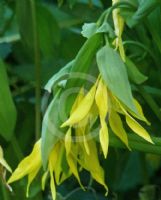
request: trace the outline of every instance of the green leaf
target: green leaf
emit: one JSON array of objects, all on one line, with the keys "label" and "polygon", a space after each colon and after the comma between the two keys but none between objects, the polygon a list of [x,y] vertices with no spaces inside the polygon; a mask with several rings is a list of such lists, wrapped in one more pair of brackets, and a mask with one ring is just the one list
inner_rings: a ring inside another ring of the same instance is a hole
[{"label": "green leaf", "polygon": [[138,84],[142,84],[144,82],[148,79],[148,77],[141,73],[133,62],[128,58],[126,58],[126,62],[125,63],[127,67],[127,72],[129,77],[134,83]]},{"label": "green leaf", "polygon": [[[88,73],[89,71],[92,67],[92,63],[99,47],[101,46],[103,37],[102,38],[102,34],[98,33],[94,35],[87,40],[78,53],[75,59],[75,61],[70,72],[69,78],[67,82],[66,89],[66,90],[73,87],[81,88],[82,86],[86,81],[86,75],[88,76]],[[66,100],[68,101],[67,108],[67,112],[68,114],[70,110],[76,95],[72,94],[74,95],[70,95],[70,97]],[[85,78],[83,78],[84,76]]]},{"label": "green leaf", "polygon": [[70,72],[72,65],[73,67],[74,61],[73,59],[72,61],[66,64],[60,71],[53,75],[49,81],[47,83],[44,88],[46,90],[50,93],[52,92],[52,89],[55,85],[56,84],[61,80],[68,77],[69,76],[69,72]]},{"label": "green leaf", "polygon": [[149,0],[151,1],[143,0],[138,1],[140,2],[138,9],[135,13],[133,17],[133,19],[138,21],[143,18],[147,16],[155,7],[156,9],[157,3],[158,5],[158,0]]},{"label": "green leaf", "polygon": [[60,29],[57,22],[54,17],[53,15],[47,7],[43,5],[39,4],[38,4],[36,8],[37,10],[38,31],[39,35],[40,45],[41,50],[46,56],[50,55],[51,57],[54,51],[54,44],[59,44],[60,40]]},{"label": "green leaf", "polygon": [[[55,19],[53,15],[47,7],[42,4],[37,4],[36,7],[37,26],[38,32],[39,42],[40,48],[43,54],[47,56],[51,56],[53,54],[54,48],[54,44],[58,44],[60,40],[60,30],[56,20]],[[29,52],[32,54],[33,52],[33,30],[33,26],[32,11],[32,7],[30,1],[22,0],[18,0],[16,1],[17,9],[17,16],[19,27],[20,32],[23,44],[27,47]]]},{"label": "green leaf", "polygon": [[81,33],[84,37],[89,38],[95,34],[98,33],[108,33],[110,37],[114,37],[115,35],[113,30],[111,26],[106,22],[104,22],[99,28],[96,23],[85,23],[82,28],[82,32]]},{"label": "green leaf", "polygon": [[82,28],[82,32],[81,33],[84,37],[89,38],[94,34],[96,33],[97,29],[98,28],[96,23],[85,23]]},{"label": "green leaf", "polygon": [[61,120],[60,122],[59,113],[59,101],[60,93],[61,91],[59,90],[53,99],[48,107],[48,108],[43,119],[42,128],[42,142],[41,146],[42,154],[42,160],[44,168],[46,168],[47,167],[48,157],[53,147],[56,143],[61,137],[62,130],[60,130]]},{"label": "green leaf", "polygon": [[108,46],[105,46],[99,50],[97,54],[97,62],[99,70],[107,86],[116,97],[120,100],[131,110],[135,113],[137,113],[137,111],[133,103],[133,99],[131,91],[131,89],[127,74],[126,68],[122,60],[117,52]]},{"label": "green leaf", "polygon": [[85,81],[80,78],[79,80],[78,77],[70,79],[74,74],[75,73],[79,73],[84,74],[84,75],[88,73],[92,65],[93,60],[96,53],[98,49],[102,42],[102,35],[100,34],[95,34],[95,35],[89,38],[82,47],[78,53],[75,59],[75,61],[71,70],[70,73],[69,79],[67,83],[67,87],[77,86],[81,86],[84,82]]},{"label": "green leaf", "polygon": [[16,109],[12,99],[11,93],[9,87],[7,75],[6,71],[5,66],[2,60],[0,60],[0,87],[1,85],[0,94],[0,133],[6,140],[10,140],[14,132],[14,130],[16,122]]}]

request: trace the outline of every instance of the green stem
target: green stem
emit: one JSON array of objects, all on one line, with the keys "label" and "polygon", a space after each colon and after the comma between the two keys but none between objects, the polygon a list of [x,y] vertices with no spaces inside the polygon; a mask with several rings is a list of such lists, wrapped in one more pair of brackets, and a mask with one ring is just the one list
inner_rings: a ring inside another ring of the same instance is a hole
[{"label": "green stem", "polygon": [[39,48],[38,33],[37,26],[36,11],[36,7],[35,2],[34,0],[30,0],[32,16],[33,30],[34,49],[34,53],[35,71],[35,76],[36,80],[35,93],[36,97],[35,108],[36,115],[35,113],[35,134],[36,140],[39,139],[40,135],[41,127],[41,68],[40,53]]},{"label": "green stem", "polygon": [[135,45],[141,48],[147,52],[148,52],[151,57],[152,57],[155,62],[155,63],[158,68],[161,66],[159,66],[154,54],[153,53],[150,49],[143,44],[139,42],[130,40],[126,40],[128,41],[124,41],[123,44],[124,45],[129,45],[127,44],[134,45]]},{"label": "green stem", "polygon": [[3,200],[10,200],[10,198],[6,188],[2,182],[1,180],[1,184],[2,192]]},{"label": "green stem", "polygon": [[[129,144],[130,148],[131,146],[132,151],[138,151],[146,153],[150,153],[154,154],[161,155],[161,138],[155,137],[151,137],[154,143],[154,144],[149,143],[144,140],[136,135],[134,134],[128,134]],[[117,138],[112,133],[110,136],[110,146],[118,148],[122,148],[126,149],[126,146]]]},{"label": "green stem", "polygon": [[151,96],[151,95],[146,92],[144,88],[145,87],[140,86],[136,87],[138,88],[138,91],[143,97],[152,110],[160,121],[161,121],[161,115],[160,108],[159,107]]},{"label": "green stem", "polygon": [[99,19],[98,18],[97,25],[100,26],[105,20],[106,22],[109,16],[112,12],[114,9],[119,8],[125,8],[135,10],[138,8],[136,7],[135,6],[132,2],[123,1],[121,2],[116,3],[109,8],[103,12]]}]

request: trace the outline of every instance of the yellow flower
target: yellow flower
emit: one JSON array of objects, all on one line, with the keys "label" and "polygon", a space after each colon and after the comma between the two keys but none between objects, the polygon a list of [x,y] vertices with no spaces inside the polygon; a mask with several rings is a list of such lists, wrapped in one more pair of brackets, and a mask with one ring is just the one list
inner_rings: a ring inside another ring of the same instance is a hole
[{"label": "yellow flower", "polygon": [[[102,79],[103,78],[98,78],[98,80],[86,95],[81,100],[79,103],[77,101],[77,106],[73,112],[70,115],[69,119],[62,125],[63,127],[68,126],[75,128],[77,133],[81,134],[81,128],[80,124],[89,116],[92,111],[92,106],[96,103],[98,110],[97,115],[100,119],[100,123],[101,127],[99,133],[100,142],[105,159],[107,156],[109,142],[108,127],[112,128],[113,133],[117,135],[130,151],[130,148],[128,142],[127,134],[124,128],[120,115],[125,116],[126,122],[130,129],[148,142],[153,143],[150,136],[146,130],[134,119],[134,117],[145,122],[149,124],[143,113],[142,109],[139,103],[134,99],[134,103],[139,114],[137,115],[125,107],[111,92],[106,86]],[[87,153],[90,152],[90,148],[88,146],[88,151],[86,150]],[[107,115],[109,120],[106,121]],[[108,121],[109,121],[109,125],[107,126]],[[87,126],[87,121],[85,126]],[[83,136],[83,130],[82,133]]]},{"label": "yellow flower", "polygon": [[[100,164],[95,140],[92,136],[90,132],[94,126],[96,121],[100,123],[99,137],[102,150],[105,158],[107,157],[109,142],[109,138],[108,129],[110,128],[122,141],[130,150],[128,142],[127,134],[123,126],[121,115],[124,116],[127,124],[134,132],[149,142],[153,143],[150,136],[147,132],[135,119],[136,118],[149,124],[143,113],[142,109],[139,103],[134,98],[134,103],[139,114],[137,115],[131,111],[114,96],[105,84],[100,75],[95,83],[86,95],[84,93],[84,88],[81,89],[72,107],[69,118],[61,127],[68,127],[67,131],[63,138],[56,143],[49,155],[47,169],[42,177],[42,189],[44,190],[47,177],[50,176],[50,187],[53,200],[56,200],[56,187],[73,174],[79,182],[80,186],[84,189],[79,176],[79,171],[83,169],[87,170],[91,175],[99,184],[103,185],[108,193],[108,189],[105,180],[104,172]],[[29,188],[42,166],[41,151],[41,138],[34,146],[31,154],[22,160],[8,181],[9,184],[20,179],[28,175],[27,196],[29,195]],[[3,158],[3,154],[0,148],[0,164],[10,170]]]},{"label": "yellow flower", "polygon": [[29,189],[30,185],[38,173],[40,169],[42,164],[41,159],[41,153],[40,149],[41,141],[40,139],[35,145],[31,154],[22,160],[15,171],[13,173],[11,177],[9,178],[8,183],[9,184],[22,178],[27,175],[28,175],[27,195],[28,197]]},{"label": "yellow flower", "polygon": [[[119,48],[120,54],[123,61],[125,62],[125,53],[122,41],[122,36],[124,25],[124,21],[122,17],[121,17],[119,13],[121,11],[118,9],[119,8],[113,10],[113,18],[114,26],[115,30],[116,38],[114,42],[116,46],[116,49]],[[121,1],[119,0],[112,0],[113,5]]]}]

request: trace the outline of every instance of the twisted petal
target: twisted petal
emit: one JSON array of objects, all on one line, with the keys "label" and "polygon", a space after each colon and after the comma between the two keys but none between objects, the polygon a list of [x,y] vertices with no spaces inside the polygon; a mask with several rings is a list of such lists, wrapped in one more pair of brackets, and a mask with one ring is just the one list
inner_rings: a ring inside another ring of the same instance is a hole
[{"label": "twisted petal", "polygon": [[126,118],[126,122],[131,129],[137,134],[141,137],[145,139],[147,141],[153,144],[154,144],[148,132],[136,121],[133,117],[128,114],[128,113],[121,104],[120,102],[120,107],[124,113]]},{"label": "twisted petal", "polygon": [[130,116],[128,115],[126,115],[126,121],[129,127],[137,134],[141,137],[145,139],[147,141],[153,144],[154,144],[154,143],[151,138],[148,132],[135,120]]},{"label": "twisted petal", "polygon": [[108,128],[105,120],[106,118],[107,113],[109,109],[108,108],[108,95],[106,86],[103,82],[102,79],[100,79],[96,92],[95,98],[96,104],[98,108],[100,117],[101,124],[101,128],[99,134],[101,147],[105,158],[107,157],[109,142]]},{"label": "twisted petal", "polygon": [[97,150],[95,142],[92,140],[91,140],[87,143],[89,143],[89,147],[92,151],[92,152],[89,156],[86,152],[85,149],[82,148],[80,151],[80,156],[79,160],[78,160],[81,166],[85,169],[90,172],[93,178],[99,183],[104,186],[107,192],[108,192],[108,189],[105,183],[104,178],[104,172],[99,162]]},{"label": "twisted petal", "polygon": [[70,170],[74,175],[77,179],[81,187],[83,188],[83,187],[80,180],[78,171],[77,166],[77,151],[75,147],[74,149],[74,142],[72,146],[71,145],[72,140],[71,137],[71,129],[69,129],[66,135],[65,143],[66,153],[66,157]]},{"label": "twisted petal", "polygon": [[39,140],[34,146],[33,150],[30,155],[23,159],[20,163],[16,169],[13,173],[11,177],[9,178],[8,183],[11,183],[18,180],[19,179],[20,179],[25,176],[33,173],[37,170],[39,170],[41,166],[41,154],[40,150],[41,140]]},{"label": "twisted petal", "polygon": [[45,188],[46,180],[48,175],[48,171],[47,171],[43,174],[41,182],[42,191],[43,190],[44,192]]},{"label": "twisted petal", "polygon": [[71,128],[69,128],[65,136],[65,142],[66,154],[68,155],[71,151],[72,135],[71,137]]},{"label": "twisted petal", "polygon": [[77,123],[79,122],[86,117],[86,116],[89,112],[93,104],[94,100],[95,92],[96,92],[96,88],[97,84],[95,84],[86,95],[75,109],[66,122],[61,125],[61,127],[72,126]]},{"label": "twisted petal", "polygon": [[56,200],[56,190],[54,178],[53,172],[56,171],[56,163],[59,155],[60,143],[57,143],[54,147],[49,156],[49,165],[48,169],[49,167],[50,179],[50,187],[52,195],[53,200]]},{"label": "twisted petal", "polygon": [[50,177],[50,187],[53,200],[56,200],[56,190],[54,178],[53,173],[53,165],[50,161],[49,163],[49,167]]},{"label": "twisted petal", "polygon": [[78,106],[84,97],[84,90],[82,87],[79,92],[73,105],[71,111],[71,115],[74,111]]},{"label": "twisted petal", "polygon": [[28,177],[28,182],[27,187],[26,196],[29,197],[29,192],[30,186],[32,182],[38,173],[39,172],[39,168],[36,169],[29,174]]},{"label": "twisted petal", "polygon": [[126,145],[129,150],[130,150],[130,147],[129,147],[127,135],[125,129],[124,130],[123,125],[120,117],[113,109],[111,113],[110,112],[110,116],[109,120],[110,126],[112,130],[116,135],[117,136],[119,137],[122,142]]},{"label": "twisted petal", "polygon": [[98,108],[99,112],[99,114],[102,118],[106,118],[106,117],[108,110],[108,97],[106,85],[103,83],[102,79],[100,79],[96,92],[95,98],[96,104]]},{"label": "twisted petal", "polygon": [[106,158],[108,153],[109,139],[108,128],[106,123],[105,120],[101,119],[101,127],[99,135],[100,141],[104,156]]},{"label": "twisted petal", "polygon": [[139,114],[139,116],[136,116],[136,114],[133,114],[131,111],[130,113],[135,117],[143,121],[148,125],[150,125],[150,122],[148,121],[144,115],[142,108],[138,101],[135,99],[134,100],[134,104],[137,109],[137,110]]}]

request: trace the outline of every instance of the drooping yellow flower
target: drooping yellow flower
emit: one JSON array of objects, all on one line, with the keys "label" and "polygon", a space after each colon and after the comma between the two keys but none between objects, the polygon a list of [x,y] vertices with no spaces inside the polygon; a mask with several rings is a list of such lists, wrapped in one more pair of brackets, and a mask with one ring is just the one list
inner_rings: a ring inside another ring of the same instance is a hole
[{"label": "drooping yellow flower", "polygon": [[[122,36],[124,25],[124,21],[122,17],[119,12],[120,12],[120,9],[117,8],[113,10],[113,18],[114,26],[115,30],[116,38],[114,42],[117,50],[117,48],[119,48],[120,54],[123,61],[125,62],[125,53],[122,41]],[[112,0],[112,3],[113,5],[121,1],[119,0]]]},{"label": "drooping yellow flower", "polygon": [[[134,98],[134,103],[139,114],[137,115],[131,111],[116,98],[105,84],[100,75],[95,84],[91,88],[85,96],[83,88],[80,91],[74,103],[70,113],[69,119],[63,123],[62,127],[67,127],[67,131],[64,135],[64,137],[57,141],[49,155],[47,169],[42,177],[42,189],[44,190],[47,177],[50,176],[50,187],[53,200],[56,200],[56,186],[61,183],[73,174],[82,188],[84,189],[79,176],[79,171],[83,169],[87,170],[91,175],[99,184],[103,185],[108,193],[108,189],[105,180],[104,172],[100,164],[97,149],[96,142],[91,133],[91,131],[95,124],[95,122],[100,123],[99,135],[101,148],[105,158],[107,157],[109,143],[109,139],[108,129],[110,128],[116,136],[120,138],[123,143],[130,149],[128,142],[128,138],[122,122],[122,116],[124,116],[127,124],[132,131],[149,142],[153,143],[149,134],[135,119],[141,120],[149,124],[143,113],[142,109],[139,103]],[[42,166],[41,153],[41,138],[35,145],[31,154],[22,160],[15,171],[13,173],[8,182],[11,183],[25,176],[28,176],[27,194],[28,197],[30,185],[35,178]],[[3,166],[7,165],[3,160]],[[1,159],[0,163],[2,163]]]},{"label": "drooping yellow flower", "polygon": [[30,185],[38,173],[40,169],[42,164],[41,159],[41,153],[40,149],[41,141],[40,139],[35,145],[31,154],[22,160],[16,169],[13,173],[11,177],[9,178],[8,183],[9,184],[18,180],[22,178],[27,175],[28,177],[27,193],[27,197],[29,193],[29,189]]},{"label": "drooping yellow flower", "polygon": [[[121,139],[121,140],[127,147],[130,151],[130,147],[129,147],[127,134],[123,126],[123,124],[120,115],[124,115],[126,120],[126,122],[130,129],[135,133],[147,141],[151,143],[153,143],[149,134],[148,133],[135,119],[136,118],[145,122],[149,124],[143,113],[142,109],[139,103],[134,99],[134,103],[138,111],[138,115],[137,115],[124,106],[111,92],[106,86],[101,77],[98,80],[86,95],[80,102],[79,104],[77,101],[77,106],[74,111],[70,116],[68,120],[63,124],[63,128],[65,126],[76,127],[76,132],[80,132],[80,125],[84,119],[85,120],[90,114],[92,105],[96,104],[98,109],[97,117],[101,118],[100,119],[100,125],[101,127],[99,132],[100,142],[104,156],[106,157],[107,156],[109,140],[108,131],[108,127],[110,127],[115,135]],[[107,123],[106,118],[108,114],[109,124],[107,127]],[[88,147],[89,150],[85,152],[91,151],[89,147]],[[88,102],[86,98],[90,96],[88,99]],[[84,109],[87,108],[89,109]]]}]

